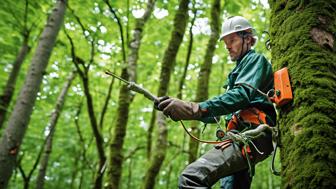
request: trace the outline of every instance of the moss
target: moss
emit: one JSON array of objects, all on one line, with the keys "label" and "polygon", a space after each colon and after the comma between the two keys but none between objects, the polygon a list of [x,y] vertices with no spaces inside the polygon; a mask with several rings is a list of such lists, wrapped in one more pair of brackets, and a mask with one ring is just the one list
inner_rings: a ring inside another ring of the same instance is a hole
[{"label": "moss", "polygon": [[336,23],[335,24],[336,16],[335,11],[336,3],[325,0],[312,2],[302,0],[300,1],[269,1],[272,9],[270,33],[272,48],[272,61],[274,69],[276,70],[285,66],[289,68],[294,97],[293,103],[280,110],[280,116],[278,123],[280,127],[282,147],[281,151],[282,173],[282,182],[283,188],[335,188],[336,178],[333,176],[336,175],[336,131],[335,127],[336,113],[335,97],[336,87],[336,52],[332,49],[323,47],[312,40],[311,29],[315,27],[330,33],[335,33]]}]

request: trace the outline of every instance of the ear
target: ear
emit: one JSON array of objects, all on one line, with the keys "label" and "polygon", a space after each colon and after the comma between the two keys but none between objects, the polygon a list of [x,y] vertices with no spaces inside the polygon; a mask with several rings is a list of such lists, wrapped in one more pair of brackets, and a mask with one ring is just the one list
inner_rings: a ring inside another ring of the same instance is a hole
[{"label": "ear", "polygon": [[246,36],[245,38],[246,42],[252,46],[252,37],[250,36]]}]

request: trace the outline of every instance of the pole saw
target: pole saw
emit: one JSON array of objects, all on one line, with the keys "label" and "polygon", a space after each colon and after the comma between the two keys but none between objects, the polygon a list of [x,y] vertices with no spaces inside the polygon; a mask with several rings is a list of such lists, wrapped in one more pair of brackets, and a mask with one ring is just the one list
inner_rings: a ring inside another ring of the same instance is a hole
[{"label": "pole saw", "polygon": [[[108,70],[106,70],[105,73],[106,74],[111,76],[121,81],[126,84],[127,84],[128,89],[138,93],[142,94],[148,99],[154,102],[157,101],[159,101],[159,98],[152,94],[151,92],[132,81],[128,81],[120,77]],[[231,142],[229,139],[221,141],[213,141],[203,140],[198,138],[189,132],[188,130],[182,121],[180,121],[180,123],[189,136],[195,140],[202,143],[213,144],[218,144],[228,142],[228,143]]]}]

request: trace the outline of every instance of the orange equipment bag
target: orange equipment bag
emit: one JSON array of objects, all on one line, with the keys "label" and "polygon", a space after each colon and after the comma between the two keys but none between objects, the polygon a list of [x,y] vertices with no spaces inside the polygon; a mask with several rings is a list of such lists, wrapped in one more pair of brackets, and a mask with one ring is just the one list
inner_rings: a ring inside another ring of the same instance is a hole
[{"label": "orange equipment bag", "polygon": [[279,107],[284,105],[291,101],[293,98],[292,92],[291,88],[289,75],[287,67],[285,67],[275,72],[274,73],[274,95],[270,98],[272,102],[273,102]]}]

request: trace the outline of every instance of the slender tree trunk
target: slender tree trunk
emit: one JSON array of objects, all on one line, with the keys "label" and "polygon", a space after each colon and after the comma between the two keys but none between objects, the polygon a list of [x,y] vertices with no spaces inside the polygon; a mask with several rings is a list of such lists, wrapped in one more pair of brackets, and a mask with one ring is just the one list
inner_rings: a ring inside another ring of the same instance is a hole
[{"label": "slender tree trunk", "polygon": [[111,83],[110,81],[108,92],[106,97],[105,102],[103,106],[99,122],[99,128],[102,129],[103,127],[104,120],[108,107],[109,102],[111,97],[112,90],[115,79],[114,76],[111,80]]},{"label": "slender tree trunk", "polygon": [[193,7],[192,9],[193,13],[193,17],[190,23],[191,23],[189,29],[189,38],[190,36],[188,47],[187,53],[186,60],[184,68],[183,73],[180,79],[178,89],[177,98],[182,99],[183,97],[183,93],[182,95],[183,88],[185,81],[185,80],[187,73],[190,61],[191,53],[192,53],[193,41],[193,32],[192,32],[195,21],[197,17],[197,10],[195,7],[196,2],[193,2]]},{"label": "slender tree trunk", "polygon": [[152,144],[152,135],[154,128],[154,127],[156,124],[156,111],[157,110],[153,109],[150,122],[149,127],[147,133],[147,159],[149,160],[151,158]]},{"label": "slender tree trunk", "polygon": [[[117,114],[117,122],[113,132],[113,138],[110,145],[110,157],[109,180],[109,184],[108,188],[114,189],[118,189],[120,186],[120,182],[122,170],[123,158],[122,154],[123,150],[124,139],[126,135],[127,122],[128,122],[129,107],[131,103],[133,98],[131,94],[126,85],[122,85],[120,90]],[[122,71],[122,78],[132,81],[136,81],[136,67],[138,59],[138,55],[142,38],[142,34],[145,24],[149,18],[153,10],[154,6],[155,0],[148,0],[147,5],[146,11],[142,17],[136,20],[135,27],[133,33],[133,38],[130,42],[129,46],[130,50],[130,53],[127,59],[128,61],[128,69],[124,68]]]},{"label": "slender tree trunk", "polygon": [[75,188],[75,183],[77,175],[78,175],[79,169],[80,160],[82,155],[81,153],[76,153],[76,156],[74,158],[74,168],[72,170],[71,180],[70,184],[70,188]]},{"label": "slender tree trunk", "polygon": [[336,2],[327,0],[313,1],[275,1],[271,0],[271,24],[270,28],[272,55],[272,62],[276,70],[286,66],[289,70],[294,97],[293,102],[281,108],[278,123],[281,133],[281,142],[282,188],[336,188],[336,126],[336,98],[335,94],[336,90],[336,50],[335,46],[336,18]]},{"label": "slender tree trunk", "polygon": [[14,93],[15,88],[16,80],[19,74],[20,69],[23,62],[30,49],[28,45],[28,34],[24,35],[24,39],[20,50],[13,64],[13,68],[8,79],[3,93],[0,97],[0,130],[5,120],[6,114],[13,95]]},{"label": "slender tree trunk", "polygon": [[65,102],[66,95],[70,87],[72,82],[75,77],[75,73],[71,73],[71,74],[67,79],[67,81],[64,86],[59,96],[58,97],[55,108],[51,116],[51,119],[49,124],[47,128],[49,130],[49,134],[47,135],[47,139],[42,158],[40,162],[39,171],[38,176],[36,180],[36,189],[40,189],[44,188],[44,180],[46,173],[48,163],[50,154],[51,154],[52,148],[52,143],[58,119],[61,113],[63,106]]},{"label": "slender tree trunk", "polygon": [[99,189],[102,188],[103,175],[104,171],[103,168],[105,164],[106,160],[106,157],[104,147],[104,143],[102,135],[99,128],[95,114],[92,96],[89,87],[89,81],[88,77],[84,77],[86,78],[82,78],[84,90],[84,93],[86,97],[88,114],[89,116],[91,128],[92,128],[95,140],[97,150],[99,159],[98,166],[95,177],[94,186],[95,189]]},{"label": "slender tree trunk", "polygon": [[24,84],[16,103],[12,114],[9,119],[8,125],[3,134],[0,145],[0,188],[6,188],[15,165],[17,155],[25,133],[29,122],[39,88],[53,48],[59,31],[62,25],[66,7],[66,0],[57,0],[55,8],[49,17],[47,24],[44,29],[34,56]]},{"label": "slender tree trunk", "polygon": [[[28,44],[29,36],[31,31],[32,30],[27,28],[28,8],[28,0],[25,0],[25,6],[23,20],[23,28],[21,33],[22,33],[23,40],[21,48],[13,64],[13,68],[10,74],[5,87],[2,95],[0,95],[0,129],[1,129],[6,117],[11,100],[14,93],[16,82],[17,77],[18,77],[21,66],[26,56],[29,52],[30,48]],[[20,20],[16,20],[20,22],[22,21]]]},{"label": "slender tree trunk", "polygon": [[128,179],[127,184],[127,188],[132,188],[132,177],[133,163],[133,158],[130,158],[130,161],[128,169],[128,176],[127,181]]},{"label": "slender tree trunk", "polygon": [[69,8],[75,18],[81,27],[83,33],[86,39],[91,45],[90,59],[86,65],[85,61],[76,55],[75,46],[72,39],[69,34],[65,30],[65,33],[71,45],[71,52],[72,60],[81,79],[83,84],[84,92],[86,98],[88,117],[89,115],[90,125],[93,133],[98,154],[99,160],[94,179],[94,184],[93,188],[98,189],[102,188],[103,176],[105,171],[106,159],[105,151],[104,146],[104,141],[101,132],[100,127],[97,121],[97,117],[96,117],[93,103],[93,99],[90,90],[89,83],[90,85],[89,79],[89,75],[90,65],[94,62],[95,50],[95,42],[94,38],[95,37],[91,38],[85,35],[85,31],[89,31],[85,27],[81,21],[80,17],[77,16],[71,8]]},{"label": "slender tree trunk", "polygon": [[[204,62],[201,67],[200,74],[199,72],[199,78],[197,86],[197,90],[196,97],[195,101],[198,102],[206,100],[208,97],[208,91],[209,77],[211,72],[212,60],[216,47],[220,32],[220,0],[213,0],[211,12],[211,35],[207,45],[206,53],[204,58]],[[199,144],[198,142],[191,139],[190,138],[189,145],[189,153],[190,151],[189,160],[189,164],[197,159],[197,155]],[[194,135],[199,137],[200,133],[200,129],[198,128],[199,124],[199,122],[193,121],[191,124],[192,131]]]},{"label": "slender tree trunk", "polygon": [[169,165],[167,174],[166,185],[166,189],[170,189],[170,185],[169,187],[170,183],[171,173],[172,173],[173,167],[172,165]]},{"label": "slender tree trunk", "polygon": [[[77,133],[79,138],[79,142],[81,143],[81,149],[78,158],[76,156],[76,159],[80,160],[79,167],[79,171],[77,170],[75,170],[76,172],[74,176],[73,175],[74,180],[78,171],[79,173],[79,179],[78,188],[80,189],[82,188],[83,180],[85,179],[84,176],[84,172],[87,167],[94,172],[95,168],[93,164],[88,160],[87,155],[86,155],[89,148],[91,142],[87,142],[90,144],[86,145],[85,140],[82,133],[80,129],[79,120],[82,108],[82,101],[79,105],[75,115],[74,121],[75,123]],[[91,176],[86,174],[85,176],[87,177]]]},{"label": "slender tree trunk", "polygon": [[[174,20],[174,26],[169,44],[166,50],[165,50],[160,77],[160,82],[159,87],[158,96],[163,96],[167,94],[171,74],[174,68],[175,63],[178,50],[182,41],[185,31],[186,26],[188,21],[188,8],[189,0],[181,0],[177,11]],[[165,117],[162,112],[157,112],[158,137],[154,152],[148,167],[144,180],[143,189],[150,189],[154,188],[155,184],[155,180],[160,170],[165,157],[167,145],[167,130]]]}]

